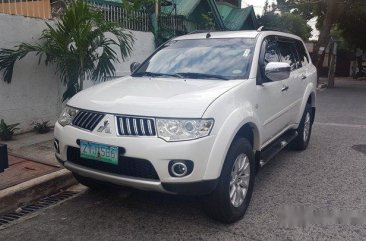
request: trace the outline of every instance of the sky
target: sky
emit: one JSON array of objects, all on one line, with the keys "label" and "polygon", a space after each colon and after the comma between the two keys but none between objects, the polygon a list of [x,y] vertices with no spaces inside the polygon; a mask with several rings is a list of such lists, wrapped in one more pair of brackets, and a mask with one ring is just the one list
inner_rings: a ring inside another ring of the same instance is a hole
[{"label": "sky", "polygon": [[[242,7],[246,7],[248,5],[253,5],[256,15],[262,15],[263,11],[263,8],[266,0],[242,0]],[[308,23],[313,29],[312,34],[313,36],[309,39],[313,40],[316,40],[318,37],[319,33],[316,29],[315,27],[316,19],[311,19]],[[269,4],[271,5],[276,0],[269,0]]]},{"label": "sky", "polygon": [[[242,0],[242,7],[244,7],[248,5],[253,5],[256,15],[260,14],[260,15],[262,14],[264,5],[266,0]],[[269,0],[269,4],[271,5],[275,0]]]}]

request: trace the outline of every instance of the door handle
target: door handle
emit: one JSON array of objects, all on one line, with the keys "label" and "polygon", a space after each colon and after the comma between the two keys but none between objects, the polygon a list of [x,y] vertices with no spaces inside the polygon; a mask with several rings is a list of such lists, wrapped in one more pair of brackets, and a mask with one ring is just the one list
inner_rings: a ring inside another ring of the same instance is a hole
[{"label": "door handle", "polygon": [[301,80],[303,80],[307,78],[308,77],[304,74],[301,75]]},{"label": "door handle", "polygon": [[288,90],[290,88],[287,86],[285,84],[281,90],[283,92]]}]

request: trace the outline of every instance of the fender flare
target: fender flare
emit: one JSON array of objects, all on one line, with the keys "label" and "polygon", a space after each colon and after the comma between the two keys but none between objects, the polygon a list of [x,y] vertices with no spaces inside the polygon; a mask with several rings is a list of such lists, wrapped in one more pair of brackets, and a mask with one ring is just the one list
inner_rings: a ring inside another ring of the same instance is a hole
[{"label": "fender flare", "polygon": [[226,157],[228,151],[234,139],[239,131],[244,125],[248,124],[252,127],[253,133],[253,150],[259,150],[261,141],[261,131],[258,117],[250,110],[242,108],[238,108],[229,115],[225,120],[218,132],[207,163],[206,170],[204,175],[204,179],[211,179],[220,177],[222,167]]},{"label": "fender flare", "polygon": [[307,104],[308,99],[311,98],[312,107],[316,108],[315,107],[316,97],[316,92],[313,83],[309,83],[309,84],[306,89],[303,96],[301,105],[299,113],[297,119],[297,123],[300,123],[306,106]]}]

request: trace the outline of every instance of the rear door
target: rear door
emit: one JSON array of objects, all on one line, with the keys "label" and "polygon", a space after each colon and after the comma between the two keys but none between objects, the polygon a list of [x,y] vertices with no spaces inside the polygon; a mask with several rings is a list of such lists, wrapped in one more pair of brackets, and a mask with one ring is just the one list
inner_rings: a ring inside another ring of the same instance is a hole
[{"label": "rear door", "polygon": [[299,58],[299,68],[297,77],[295,80],[296,86],[297,84],[296,93],[296,97],[299,104],[298,111],[300,111],[300,106],[305,93],[305,92],[308,82],[311,78],[311,73],[312,69],[310,63],[309,57],[302,41],[298,40],[295,41],[296,48]]}]

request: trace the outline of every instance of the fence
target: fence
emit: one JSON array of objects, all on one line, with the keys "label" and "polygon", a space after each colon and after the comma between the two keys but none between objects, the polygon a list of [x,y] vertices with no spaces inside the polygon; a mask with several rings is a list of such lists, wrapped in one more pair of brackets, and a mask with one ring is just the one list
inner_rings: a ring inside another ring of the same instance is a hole
[{"label": "fence", "polygon": [[200,27],[197,23],[187,20],[185,16],[177,15],[179,16],[169,15],[161,15],[163,16],[159,16],[159,27],[162,29],[167,30],[178,33],[179,34],[184,34],[200,29],[201,25]]},{"label": "fence", "polygon": [[[149,14],[145,12],[139,11],[128,10],[122,7],[122,3],[106,2],[99,0],[91,0],[93,1],[88,1],[91,7],[103,13],[106,21],[117,22],[124,28],[137,31],[143,31],[145,32],[152,31],[152,26]],[[59,0],[0,0],[0,13],[25,16],[45,19],[49,19],[60,16],[64,13],[65,1]],[[183,16],[165,15],[159,17],[159,28],[179,34],[184,34],[201,28],[200,26],[193,22],[189,21]]]},{"label": "fence", "polygon": [[[63,14],[65,6],[65,1],[58,1],[44,0],[0,0],[0,13],[38,18],[45,19],[50,19],[54,17],[58,17]],[[91,7],[102,12],[104,15],[106,21],[117,22],[121,23],[122,26],[127,29],[146,32],[151,30],[150,25],[150,19],[148,14],[144,12],[128,10],[122,8],[121,4],[115,4],[111,2],[106,3],[93,1],[89,1]]]},{"label": "fence", "polygon": [[108,4],[97,2],[89,1],[91,7],[102,12],[104,15],[106,21],[117,22],[121,24],[123,28],[139,31],[151,31],[151,27],[149,14],[144,12],[140,11],[127,10],[118,4],[114,4],[108,1]]},{"label": "fence", "polygon": [[10,14],[15,15],[19,15],[38,18],[46,19],[50,19],[51,17],[51,7],[50,0],[0,0],[0,13]]}]

